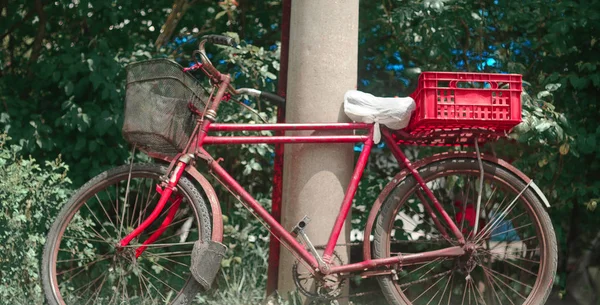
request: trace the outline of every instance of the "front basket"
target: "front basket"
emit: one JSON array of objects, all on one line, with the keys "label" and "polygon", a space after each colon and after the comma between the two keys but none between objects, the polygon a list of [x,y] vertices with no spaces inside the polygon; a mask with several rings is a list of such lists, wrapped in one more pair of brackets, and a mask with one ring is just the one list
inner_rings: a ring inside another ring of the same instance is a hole
[{"label": "front basket", "polygon": [[190,73],[184,72],[180,65],[167,59],[154,59],[132,64],[127,67],[127,81],[124,123],[122,131],[125,139],[139,148],[146,151],[171,156],[183,151],[193,131],[197,117],[190,109],[190,106],[203,110],[209,94]]}]

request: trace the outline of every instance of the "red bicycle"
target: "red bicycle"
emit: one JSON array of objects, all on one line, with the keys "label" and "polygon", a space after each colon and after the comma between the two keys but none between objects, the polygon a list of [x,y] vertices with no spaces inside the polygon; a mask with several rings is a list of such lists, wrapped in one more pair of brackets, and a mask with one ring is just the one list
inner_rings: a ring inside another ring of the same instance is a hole
[{"label": "red bicycle", "polygon": [[[64,207],[49,232],[43,256],[42,273],[45,294],[49,304],[189,304],[200,289],[210,289],[224,255],[222,215],[217,195],[207,179],[194,166],[205,162],[210,174],[265,223],[276,237],[298,258],[292,271],[299,291],[317,300],[340,298],[340,284],[351,275],[378,278],[384,294],[390,304],[543,304],[548,297],[556,270],[557,255],[555,234],[544,205],[549,203],[534,182],[507,162],[479,152],[479,144],[502,135],[520,121],[520,75],[461,73],[422,73],[416,94],[417,107],[406,130],[393,130],[375,123],[221,124],[216,122],[218,106],[232,95],[247,94],[280,103],[285,101],[276,95],[252,89],[233,89],[229,76],[216,70],[204,54],[205,38],[196,52],[200,59],[196,66],[210,78],[212,90],[205,90],[194,77],[175,63],[167,60],[152,60],[128,66],[124,136],[153,158],[170,162],[169,166],[154,164],[131,164],[106,171],[85,184]],[[313,245],[304,231],[308,219],[301,220],[289,231],[274,219],[204,148],[210,145],[260,143],[364,143],[327,244],[323,247]],[[364,232],[363,262],[343,263],[334,249],[378,133],[402,168],[385,187],[371,209]],[[473,146],[476,152],[457,152],[437,154],[411,163],[397,144]],[[296,136],[220,136],[213,132],[266,131],[287,131],[318,130],[320,135]],[[212,35],[206,38],[212,43],[232,45],[231,38]],[[341,130],[354,132],[348,135],[321,135]],[[411,101],[405,98],[390,100],[401,104]]]}]

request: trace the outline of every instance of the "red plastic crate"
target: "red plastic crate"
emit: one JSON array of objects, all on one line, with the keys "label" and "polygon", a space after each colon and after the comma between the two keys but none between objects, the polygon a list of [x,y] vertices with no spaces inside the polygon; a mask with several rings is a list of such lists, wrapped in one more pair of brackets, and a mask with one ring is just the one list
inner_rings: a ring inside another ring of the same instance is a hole
[{"label": "red plastic crate", "polygon": [[507,131],[521,122],[521,106],[522,76],[517,74],[465,73],[443,72],[422,72],[419,78],[417,90],[411,96],[415,101],[417,106],[406,131],[414,135],[427,131],[435,130],[484,129],[500,132]]}]

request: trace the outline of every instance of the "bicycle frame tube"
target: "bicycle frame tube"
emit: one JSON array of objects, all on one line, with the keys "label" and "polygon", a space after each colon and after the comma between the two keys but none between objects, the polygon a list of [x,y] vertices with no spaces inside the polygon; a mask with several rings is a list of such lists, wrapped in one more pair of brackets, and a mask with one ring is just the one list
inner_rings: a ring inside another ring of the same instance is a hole
[{"label": "bicycle frame tube", "polygon": [[[415,168],[412,165],[409,159],[404,154],[401,149],[397,146],[389,130],[383,129],[382,133],[384,140],[389,147],[399,164],[403,164],[410,172],[424,191],[428,199],[430,199],[437,211],[439,212],[443,219],[449,226],[452,232],[456,237],[461,245],[465,245],[465,239],[462,233],[451,218],[443,208],[435,196],[426,184]],[[432,215],[432,218],[436,219],[435,215]],[[426,204],[425,200],[423,204]]]}]

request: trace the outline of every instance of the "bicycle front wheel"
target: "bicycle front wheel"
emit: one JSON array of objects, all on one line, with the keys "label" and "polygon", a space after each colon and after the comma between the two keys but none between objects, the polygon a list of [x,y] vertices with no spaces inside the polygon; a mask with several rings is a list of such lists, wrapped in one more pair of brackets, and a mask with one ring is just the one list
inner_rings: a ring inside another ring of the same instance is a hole
[{"label": "bicycle front wheel", "polygon": [[123,166],[105,172],[94,178],[82,187],[62,209],[49,232],[43,254],[42,269],[43,288],[48,302],[53,305],[58,304],[190,304],[201,286],[193,279],[189,270],[194,241],[210,241],[211,230],[208,210],[200,194],[191,181],[185,177],[181,178],[175,193],[182,196],[182,201],[171,223],[155,242],[151,244],[137,258],[135,250],[153,233],[157,230],[167,215],[171,203],[167,204],[158,218],[140,235],[123,248],[117,246],[120,240],[143,222],[153,210],[160,198],[156,188],[167,168],[154,164]]},{"label": "bicycle front wheel", "polygon": [[[557,254],[555,234],[548,215],[535,193],[513,174],[495,164],[483,161],[484,171],[483,187],[480,195],[480,170],[477,160],[460,158],[436,162],[425,166],[418,171],[442,206],[466,238],[465,255],[455,258],[438,258],[422,263],[398,267],[396,276],[383,276],[378,279],[388,301],[393,305],[449,304],[522,305],[537,305],[544,304],[549,294],[556,270]],[[374,248],[374,257],[380,258],[403,254],[427,252],[460,245],[453,236],[449,227],[439,215],[414,178],[410,176],[398,184],[385,200],[375,229]],[[478,232],[474,232],[476,204],[481,194],[481,206]],[[436,214],[439,221],[434,220],[432,213]]]}]

